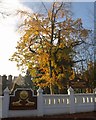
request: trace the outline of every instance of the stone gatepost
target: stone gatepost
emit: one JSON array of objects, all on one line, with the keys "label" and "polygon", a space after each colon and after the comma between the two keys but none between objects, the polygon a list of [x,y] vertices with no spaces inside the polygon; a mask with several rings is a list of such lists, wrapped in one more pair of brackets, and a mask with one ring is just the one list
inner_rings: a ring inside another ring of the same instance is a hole
[{"label": "stone gatepost", "polygon": [[9,107],[9,103],[10,95],[9,97],[10,90],[9,92],[8,86],[4,91],[3,103],[1,104],[3,105],[2,108],[2,116],[3,118],[7,118],[8,116]]},{"label": "stone gatepost", "polygon": [[70,114],[75,113],[75,102],[74,91],[72,87],[69,87],[68,92],[69,98],[70,110]]},{"label": "stone gatepost", "polygon": [[43,91],[40,87],[37,91],[37,104],[38,116],[43,116]]}]

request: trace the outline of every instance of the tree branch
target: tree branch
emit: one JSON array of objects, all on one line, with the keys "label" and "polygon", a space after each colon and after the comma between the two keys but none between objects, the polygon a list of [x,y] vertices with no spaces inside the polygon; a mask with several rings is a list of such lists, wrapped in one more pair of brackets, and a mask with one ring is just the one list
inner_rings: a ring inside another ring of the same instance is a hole
[{"label": "tree branch", "polygon": [[37,54],[36,51],[35,51],[31,49],[31,44],[29,47],[29,51],[35,54]]},{"label": "tree branch", "polygon": [[76,63],[85,61],[87,59],[83,59],[81,60],[73,61],[73,63]]}]

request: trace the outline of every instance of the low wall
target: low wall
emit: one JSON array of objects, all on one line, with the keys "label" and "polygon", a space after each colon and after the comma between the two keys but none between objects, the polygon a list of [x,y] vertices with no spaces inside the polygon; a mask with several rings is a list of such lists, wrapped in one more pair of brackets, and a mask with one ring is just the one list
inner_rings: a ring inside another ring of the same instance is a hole
[{"label": "low wall", "polygon": [[60,114],[69,113],[70,111],[70,105],[69,100],[70,102],[69,97],[68,95],[43,95],[43,111],[44,115]]},{"label": "low wall", "polygon": [[[55,94],[53,95],[43,94],[43,90],[39,88],[39,90],[37,92],[37,108],[34,110],[9,110],[10,97],[8,88],[4,91],[3,106],[3,116],[2,116],[3,118],[12,117],[18,117],[31,116],[35,116],[52,115],[63,114],[70,113],[68,114],[83,112],[89,112],[96,111],[96,89],[94,89],[94,93],[89,93],[85,94],[85,93],[80,94],[78,93],[79,94],[74,94],[74,90],[70,87],[68,90],[68,94],[58,94],[60,95]],[[23,90],[26,91],[26,90],[27,89]]]},{"label": "low wall", "polygon": [[70,101],[70,96],[68,95],[51,95],[53,96],[47,95],[43,95],[44,104],[43,105],[44,115],[58,114],[71,113],[87,112],[94,111],[96,110],[96,95],[95,97],[93,93],[91,94],[75,94],[73,100],[73,103],[71,103],[72,101]]}]

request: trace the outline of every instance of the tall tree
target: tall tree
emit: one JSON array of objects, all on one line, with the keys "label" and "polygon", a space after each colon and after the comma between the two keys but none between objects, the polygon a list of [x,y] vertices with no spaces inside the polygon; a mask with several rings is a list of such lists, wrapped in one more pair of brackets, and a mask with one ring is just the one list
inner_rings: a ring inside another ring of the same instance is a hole
[{"label": "tall tree", "polygon": [[73,60],[74,57],[76,53],[74,48],[84,43],[84,41],[88,35],[88,31],[82,26],[82,21],[81,19],[73,20],[70,15],[70,11],[65,3],[58,2],[54,2],[51,7],[52,8],[46,9],[47,13],[46,15],[37,13],[28,14],[28,17],[20,27],[20,30],[22,34],[22,36],[20,40],[17,45],[17,50],[13,55],[11,59],[12,60],[17,62],[17,66],[22,68],[22,70],[28,69],[33,77],[36,78],[34,81],[37,85],[44,88],[46,86],[50,88],[50,92],[54,94],[54,86],[57,85],[59,89],[63,87],[62,81],[72,79],[73,73],[73,67],[76,62],[80,62],[81,60],[75,61],[77,60]]},{"label": "tall tree", "polygon": [[95,63],[91,61],[90,61],[87,66],[87,68],[83,73],[83,75],[82,75],[85,81],[87,81],[87,87],[88,85],[87,92],[92,92],[93,90],[96,86],[96,61]]},{"label": "tall tree", "polygon": [[24,76],[25,82],[25,86],[26,88],[30,88],[33,89],[32,78],[29,71],[27,70],[25,77]]}]

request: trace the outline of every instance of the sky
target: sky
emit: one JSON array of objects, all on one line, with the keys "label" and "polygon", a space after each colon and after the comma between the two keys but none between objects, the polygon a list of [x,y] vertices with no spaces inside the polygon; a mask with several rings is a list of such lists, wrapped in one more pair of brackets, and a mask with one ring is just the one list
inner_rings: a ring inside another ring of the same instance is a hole
[{"label": "sky", "polygon": [[[17,30],[17,25],[20,19],[20,17],[14,16],[15,17],[11,16],[6,18],[2,18],[2,16],[0,16],[0,75],[5,75],[3,74],[17,76],[21,73],[16,66],[16,63],[14,62],[9,61],[9,59],[14,52],[16,51],[15,46],[16,48],[16,44],[20,37],[20,36],[16,30]],[[93,10],[94,10],[93,7],[93,3],[91,2],[80,3],[78,2],[74,2],[72,6],[72,10],[74,11],[74,15],[73,17],[74,19],[79,18],[81,17],[84,23],[84,27],[89,28],[87,29],[92,29],[94,28],[93,15],[94,15]],[[14,0],[14,3],[12,0],[8,1],[10,0],[2,0],[8,4],[4,4],[1,8],[0,6],[0,9],[7,8],[5,9],[10,13],[14,13],[15,10],[18,9],[30,10],[31,9],[35,11],[36,10],[40,9],[40,7],[38,3],[34,4],[32,3],[34,2],[24,2],[23,4],[19,2],[21,0]]]},{"label": "sky", "polygon": [[[14,53],[16,49],[15,49],[18,39],[19,41],[20,36],[17,31],[17,24],[19,20],[17,20],[21,18],[18,17],[13,15],[12,17],[12,15],[9,17],[3,17],[3,19],[1,14],[0,19],[0,75],[10,75],[10,74],[14,76],[16,76],[20,74],[20,72],[16,66],[16,63],[14,62],[9,61],[9,59],[13,53]],[[2,11],[6,12],[6,8],[9,15],[10,14],[15,13],[15,10],[18,9],[25,9],[25,7],[21,5],[18,1],[19,0],[14,0],[14,2],[12,1],[3,0],[4,2],[0,7],[0,11]]]}]

